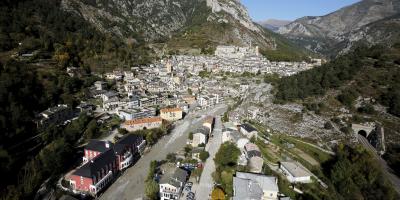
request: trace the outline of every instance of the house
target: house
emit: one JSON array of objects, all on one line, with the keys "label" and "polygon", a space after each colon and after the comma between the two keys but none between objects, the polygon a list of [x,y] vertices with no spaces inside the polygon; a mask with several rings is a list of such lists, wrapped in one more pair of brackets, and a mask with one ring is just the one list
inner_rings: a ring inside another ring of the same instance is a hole
[{"label": "house", "polygon": [[62,123],[75,117],[75,113],[73,109],[72,109],[67,105],[63,104],[53,107],[49,108],[46,110],[40,113],[35,121],[38,128],[47,127],[50,125],[55,124],[53,125],[58,125]]},{"label": "house", "polygon": [[244,145],[244,149],[247,157],[249,159],[253,157],[261,157],[261,153],[260,150],[256,144],[250,143],[248,143]]},{"label": "house", "polygon": [[213,129],[214,125],[214,117],[210,116],[209,116],[204,119],[206,120],[204,120],[202,125],[206,127],[210,130],[210,134]]},{"label": "house", "polygon": [[74,191],[75,190],[91,193],[89,194],[95,195],[99,192],[111,182],[118,171],[118,167],[115,154],[113,149],[109,148],[108,150],[87,162],[82,166],[75,170],[70,177],[70,184]]},{"label": "house", "polygon": [[181,97],[183,101],[184,101],[188,104],[192,104],[196,102],[196,97],[192,95],[185,95]]},{"label": "house", "polygon": [[235,177],[233,177],[233,200],[277,200],[278,196],[279,190],[277,182],[277,178],[273,176],[267,176],[259,174],[237,172]]},{"label": "house", "polygon": [[122,137],[119,141],[114,144],[108,141],[91,140],[85,147],[84,150],[83,165],[75,170],[69,178],[70,186],[75,190],[88,193],[94,196],[105,187],[112,182],[118,173],[131,165],[139,159],[145,146],[145,141],[142,136],[129,134]]},{"label": "house", "polygon": [[183,170],[184,169],[177,168],[173,174],[172,175],[168,174],[164,175],[161,179],[159,183],[160,190],[160,196],[161,200],[172,200],[179,199],[180,196],[187,179],[188,175],[187,171]]},{"label": "house", "polygon": [[114,91],[109,91],[101,95],[101,97],[103,101],[107,101],[115,97],[118,97],[118,94]]},{"label": "house", "polygon": [[132,108],[130,109],[118,109],[117,111],[117,115],[123,120],[130,120],[142,118],[151,117],[155,116],[156,112],[157,111],[153,108],[147,108],[149,109],[143,108]]},{"label": "house", "polygon": [[165,120],[168,121],[176,121],[182,119],[183,111],[181,108],[165,108],[160,110],[160,117]]},{"label": "house", "polygon": [[144,141],[142,136],[130,134],[126,134],[128,135],[125,135],[119,140],[116,143],[113,148],[115,152],[119,170],[122,170],[128,167],[139,159],[143,152],[145,147],[146,142]]},{"label": "house", "polygon": [[90,140],[88,144],[85,146],[84,150],[83,163],[85,163],[93,159],[111,149],[112,149],[114,144],[108,141]]},{"label": "house", "polygon": [[193,132],[193,139],[192,146],[195,147],[199,146],[201,144],[207,144],[208,139],[209,137],[210,131],[208,127],[203,126],[197,129]]},{"label": "house", "polygon": [[281,162],[280,164],[280,168],[285,176],[286,176],[289,182],[294,183],[310,183],[311,181],[311,174],[304,166],[297,162]]},{"label": "house", "polygon": [[96,81],[94,84],[96,90],[106,90],[107,88],[107,83],[103,81]]},{"label": "house", "polygon": [[240,132],[246,136],[248,138],[257,137],[258,133],[256,129],[252,126],[248,124],[242,124],[240,127]]},{"label": "house", "polygon": [[194,147],[192,150],[192,157],[193,159],[197,159],[200,160],[200,153],[204,151],[205,149],[205,147]]},{"label": "house", "polygon": [[255,157],[251,157],[249,160],[248,164],[250,169],[250,172],[255,173],[261,173],[263,168],[264,161],[263,158],[256,156]]},{"label": "house", "polygon": [[122,128],[124,128],[130,132],[134,132],[132,131],[147,129],[158,128],[162,126],[162,118],[158,117],[151,117],[147,118],[143,118],[125,121],[122,126]]}]

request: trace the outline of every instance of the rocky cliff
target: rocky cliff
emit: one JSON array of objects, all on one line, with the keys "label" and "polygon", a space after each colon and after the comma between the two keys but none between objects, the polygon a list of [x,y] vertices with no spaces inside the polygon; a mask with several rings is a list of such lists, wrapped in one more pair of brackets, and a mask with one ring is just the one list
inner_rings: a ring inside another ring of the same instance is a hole
[{"label": "rocky cliff", "polygon": [[[370,28],[365,28],[372,24],[400,13],[400,1],[396,0],[365,0],[343,8],[326,16],[312,17],[303,17],[279,29],[278,32],[292,39],[303,46],[316,52],[325,54],[331,51],[331,48],[339,48],[335,46],[348,40],[350,36],[354,37],[358,34],[365,33],[365,29],[370,29],[370,34],[373,30]],[[347,47],[353,43],[351,43],[344,45]],[[362,28],[364,31],[359,32]],[[369,41],[374,42],[370,38]],[[356,39],[360,40],[361,38]]]},{"label": "rocky cliff", "polygon": [[[305,55],[304,50],[297,50],[298,48],[293,48],[291,43],[256,24],[252,21],[245,7],[237,0],[62,0],[62,6],[63,10],[76,14],[92,24],[100,31],[104,33],[114,35],[123,39],[136,38],[137,35],[143,36],[146,41],[153,44],[166,44],[170,47],[169,51],[182,48],[203,49],[211,49],[220,44],[246,45],[259,45],[261,50],[268,51],[274,51],[284,49],[284,53],[293,54],[297,57]],[[165,48],[165,45],[159,45],[158,48]]]}]

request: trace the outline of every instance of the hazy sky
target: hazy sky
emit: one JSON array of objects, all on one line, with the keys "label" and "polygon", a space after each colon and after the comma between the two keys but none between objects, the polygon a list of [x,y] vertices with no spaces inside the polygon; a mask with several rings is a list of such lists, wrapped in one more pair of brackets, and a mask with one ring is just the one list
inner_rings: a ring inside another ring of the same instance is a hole
[{"label": "hazy sky", "polygon": [[293,20],[305,16],[318,16],[325,15],[345,6],[350,5],[356,2],[358,2],[361,0],[241,0],[243,4],[247,7],[250,14],[254,21],[260,21],[268,19],[276,19]]}]

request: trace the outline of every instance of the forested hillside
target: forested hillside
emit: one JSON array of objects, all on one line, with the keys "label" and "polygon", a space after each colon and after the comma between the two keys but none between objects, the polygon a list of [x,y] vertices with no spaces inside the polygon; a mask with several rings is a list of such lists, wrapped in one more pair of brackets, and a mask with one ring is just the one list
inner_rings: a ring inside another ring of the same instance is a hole
[{"label": "forested hillside", "polygon": [[276,97],[277,101],[293,101],[297,99],[305,99],[313,96],[325,94],[328,89],[337,89],[342,90],[342,94],[338,96],[338,99],[348,106],[359,96],[372,97],[378,100],[382,104],[388,107],[388,112],[400,117],[400,70],[399,66],[400,62],[400,45],[398,44],[392,48],[388,48],[380,46],[368,47],[362,46],[350,53],[340,57],[320,67],[315,68],[311,70],[302,72],[294,76],[281,78],[278,83]]},{"label": "forested hillside", "polygon": [[143,38],[138,34],[133,34],[131,40],[127,41],[123,41],[119,38],[110,34],[106,35],[101,33],[90,24],[83,19],[74,14],[63,11],[60,6],[60,0],[49,1],[45,0],[24,0],[15,2],[2,2],[0,9],[0,51],[11,51],[16,54],[33,53],[38,58],[53,58],[57,60],[62,67],[71,66],[80,66],[89,65],[94,66],[100,63],[109,62],[116,64],[125,64],[130,65],[149,62],[148,54],[149,50],[145,47]]},{"label": "forested hillside", "polygon": [[[0,101],[2,105],[0,109],[0,164],[2,180],[0,184],[0,199],[32,199],[38,188],[47,179],[51,180],[47,184],[53,184],[58,175],[71,165],[72,157],[77,155],[75,150],[76,142],[83,136],[92,134],[97,128],[96,122],[85,116],[64,127],[49,127],[45,130],[38,131],[33,121],[36,115],[49,107],[59,104],[67,104],[75,107],[87,93],[85,89],[98,79],[91,76],[87,62],[94,57],[106,60],[112,60],[122,56],[121,52],[128,52],[126,46],[111,37],[99,33],[84,21],[58,9],[59,1],[49,1],[43,0],[33,1],[27,0],[25,1],[1,1],[0,6],[0,74]],[[64,69],[71,66],[80,68],[83,73],[81,77],[70,77]],[[23,53],[33,53],[33,57],[23,61],[17,58]],[[106,52],[110,52],[107,57],[103,56]],[[133,47],[132,52],[136,52]]]}]

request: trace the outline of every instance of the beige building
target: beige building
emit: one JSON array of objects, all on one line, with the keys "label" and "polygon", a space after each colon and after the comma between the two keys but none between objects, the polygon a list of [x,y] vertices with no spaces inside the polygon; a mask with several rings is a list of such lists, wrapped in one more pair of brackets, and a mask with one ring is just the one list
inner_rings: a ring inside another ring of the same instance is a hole
[{"label": "beige building", "polygon": [[207,117],[206,118],[203,123],[203,126],[207,127],[210,131],[210,134],[213,129],[214,123],[214,117],[210,116],[209,116]]},{"label": "beige building", "polygon": [[183,115],[183,110],[180,108],[165,108],[160,110],[160,117],[165,120],[170,121],[176,121],[182,119]]},{"label": "beige building", "polygon": [[125,121],[123,125],[122,124],[122,128],[124,128],[130,132],[140,130],[147,129],[158,128],[162,126],[162,118],[160,117],[151,117],[149,118],[144,118],[131,120]]}]

